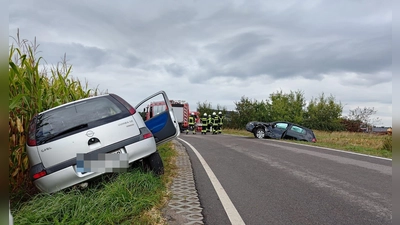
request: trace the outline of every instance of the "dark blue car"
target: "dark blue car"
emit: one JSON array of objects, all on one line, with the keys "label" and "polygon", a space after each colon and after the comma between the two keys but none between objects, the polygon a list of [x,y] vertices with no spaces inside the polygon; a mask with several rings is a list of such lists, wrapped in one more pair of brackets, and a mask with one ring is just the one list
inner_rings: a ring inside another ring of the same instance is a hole
[{"label": "dark blue car", "polygon": [[287,139],[303,141],[312,142],[316,142],[316,136],[312,130],[303,126],[289,122],[284,121],[268,122],[269,123],[264,122],[252,121],[246,124],[246,130],[254,134],[254,137],[261,139],[263,138],[282,139]]}]

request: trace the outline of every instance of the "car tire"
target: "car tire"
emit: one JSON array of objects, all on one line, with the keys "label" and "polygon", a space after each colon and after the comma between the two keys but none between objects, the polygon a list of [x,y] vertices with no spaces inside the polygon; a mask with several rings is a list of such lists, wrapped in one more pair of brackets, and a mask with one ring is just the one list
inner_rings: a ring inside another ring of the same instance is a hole
[{"label": "car tire", "polygon": [[164,174],[164,168],[163,163],[158,151],[155,152],[143,159],[143,165],[145,170],[153,172],[154,174],[158,176]]},{"label": "car tire", "polygon": [[258,128],[256,128],[254,132],[254,136],[259,139],[263,139],[265,136],[265,129],[264,129],[260,127]]}]

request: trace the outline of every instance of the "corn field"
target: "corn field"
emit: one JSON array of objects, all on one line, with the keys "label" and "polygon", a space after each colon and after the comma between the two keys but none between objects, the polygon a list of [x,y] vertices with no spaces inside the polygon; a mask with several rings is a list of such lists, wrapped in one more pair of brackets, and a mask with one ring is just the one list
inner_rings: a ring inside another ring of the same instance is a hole
[{"label": "corn field", "polygon": [[72,66],[66,64],[65,55],[63,61],[54,66],[47,68],[43,58],[37,56],[38,46],[35,39],[33,43],[24,39],[20,39],[18,32],[13,44],[9,46],[9,193],[12,195],[16,193],[23,193],[27,190],[32,190],[32,183],[29,177],[29,163],[25,148],[26,138],[26,129],[31,118],[37,113],[64,103],[98,94],[98,89],[88,89],[88,83],[83,84],[78,80],[70,76]]}]

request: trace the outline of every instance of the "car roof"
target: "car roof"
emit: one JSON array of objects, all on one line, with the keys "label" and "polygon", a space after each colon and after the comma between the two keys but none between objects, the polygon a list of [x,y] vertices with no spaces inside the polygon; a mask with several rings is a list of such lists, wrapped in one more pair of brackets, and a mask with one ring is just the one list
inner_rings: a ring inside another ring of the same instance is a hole
[{"label": "car roof", "polygon": [[275,121],[270,123],[286,123],[297,126],[307,129],[308,129],[312,130],[310,128],[306,127],[305,126],[290,122],[286,121]]},{"label": "car roof", "polygon": [[89,97],[76,100],[65,103],[58,106],[54,107],[51,108],[46,110],[39,113],[37,114],[40,115],[56,109],[66,106],[81,102],[86,100],[91,99],[107,96],[111,95],[113,93],[106,93],[108,94],[103,94],[95,96],[93,96]]}]

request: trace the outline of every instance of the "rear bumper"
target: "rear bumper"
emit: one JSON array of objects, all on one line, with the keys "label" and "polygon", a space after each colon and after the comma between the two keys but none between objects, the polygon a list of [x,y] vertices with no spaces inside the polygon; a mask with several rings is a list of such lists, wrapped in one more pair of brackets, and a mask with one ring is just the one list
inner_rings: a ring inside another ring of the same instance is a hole
[{"label": "rear bumper", "polygon": [[[40,191],[48,193],[52,193],[72,186],[86,181],[101,175],[105,173],[95,172],[81,173],[76,171],[75,164],[49,174],[43,177],[33,181],[33,182]],[[128,155],[128,159],[129,163],[139,160],[155,152],[156,150],[156,146],[155,141],[153,137],[151,137],[132,144],[128,145],[124,147]]]}]

